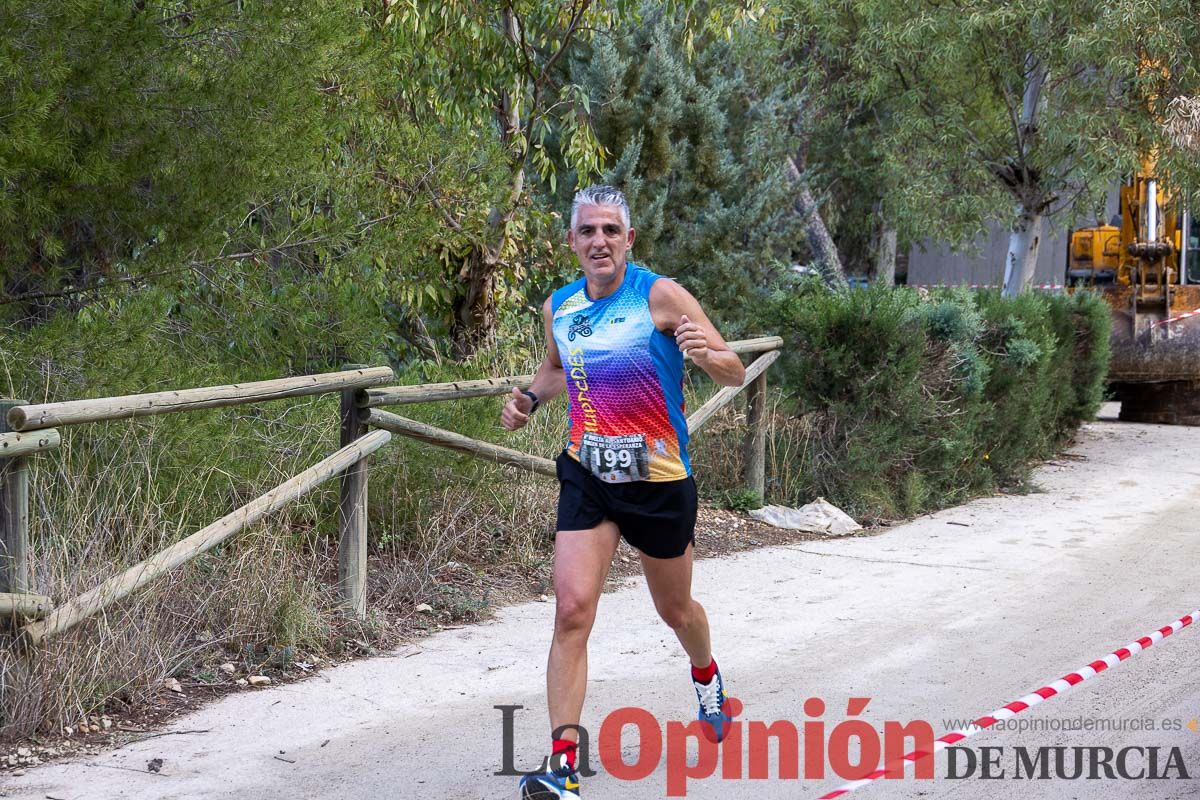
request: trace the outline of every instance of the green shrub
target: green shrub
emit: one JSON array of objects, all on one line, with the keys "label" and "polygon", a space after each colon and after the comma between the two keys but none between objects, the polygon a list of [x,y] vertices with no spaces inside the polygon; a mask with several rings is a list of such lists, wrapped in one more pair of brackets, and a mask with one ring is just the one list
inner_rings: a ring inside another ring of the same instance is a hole
[{"label": "green shrub", "polygon": [[1008,301],[993,293],[939,292],[927,297],[909,289],[880,287],[835,294],[811,285],[793,295],[776,297],[761,326],[786,337],[785,354],[776,372],[800,425],[789,435],[805,437],[804,446],[774,448],[797,463],[772,465],[770,495],[785,502],[801,503],[821,494],[856,515],[872,518],[897,518],[936,508],[997,486],[1020,483],[1033,461],[1050,455],[1083,421],[1093,416],[1101,400],[1108,356],[1109,315],[1105,303],[1091,295],[1051,296],[1028,294]]},{"label": "green shrub", "polygon": [[1064,394],[1059,421],[1063,428],[1059,435],[1066,435],[1080,424],[1093,418],[1104,399],[1105,383],[1110,356],[1111,319],[1109,306],[1100,296],[1091,292],[1078,292],[1068,297],[1054,297],[1050,307],[1050,323],[1061,344],[1059,355],[1062,363],[1058,369],[1065,379],[1058,387]]},{"label": "green shrub", "polygon": [[763,499],[759,493],[753,490],[745,488],[741,489],[732,489],[720,493],[719,497],[721,505],[726,509],[743,513],[760,508],[764,505]]}]

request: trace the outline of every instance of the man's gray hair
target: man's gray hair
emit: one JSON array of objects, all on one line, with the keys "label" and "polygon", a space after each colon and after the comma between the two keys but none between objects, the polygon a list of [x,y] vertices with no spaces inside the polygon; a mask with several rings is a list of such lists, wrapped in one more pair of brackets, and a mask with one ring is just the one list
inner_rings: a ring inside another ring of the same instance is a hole
[{"label": "man's gray hair", "polygon": [[617,207],[620,211],[623,223],[626,228],[631,226],[629,208],[624,194],[617,188],[607,185],[593,185],[579,191],[575,194],[572,205],[570,227],[573,231],[577,221],[579,207],[587,205],[604,205]]}]

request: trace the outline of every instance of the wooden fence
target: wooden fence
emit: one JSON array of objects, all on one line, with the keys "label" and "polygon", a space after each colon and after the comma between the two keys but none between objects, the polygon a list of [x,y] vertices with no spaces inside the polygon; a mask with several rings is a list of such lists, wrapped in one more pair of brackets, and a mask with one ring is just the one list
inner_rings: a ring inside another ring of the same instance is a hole
[{"label": "wooden fence", "polygon": [[[345,610],[361,618],[366,614],[368,457],[398,434],[488,460],[554,477],[553,461],[475,439],[384,411],[379,407],[509,394],[513,387],[527,386],[534,376],[526,375],[423,385],[385,386],[396,379],[390,367],[361,367],[338,372],[232,385],[33,405],[20,400],[0,400],[0,616],[10,619],[24,644],[35,645],[74,626],[337,476],[340,480],[339,508],[338,591]],[[31,593],[28,529],[29,458],[60,446],[61,437],[57,427],[340,392],[340,450],[209,525],[78,596],[55,606],[51,598]],[[735,352],[756,355],[741,386],[722,388],[687,419],[689,433],[694,433],[741,391],[748,388],[748,428],[744,443],[746,485],[761,495],[764,491],[766,370],[778,358],[782,340],[775,336],[728,343]]]}]

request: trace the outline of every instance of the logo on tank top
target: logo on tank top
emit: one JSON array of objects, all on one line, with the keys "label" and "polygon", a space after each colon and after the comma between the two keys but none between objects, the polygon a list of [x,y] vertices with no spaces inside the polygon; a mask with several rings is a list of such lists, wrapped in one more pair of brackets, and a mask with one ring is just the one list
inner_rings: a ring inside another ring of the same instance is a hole
[{"label": "logo on tank top", "polygon": [[591,337],[593,330],[589,317],[585,314],[576,314],[572,318],[568,332],[568,341],[575,341],[577,334],[586,337]]}]

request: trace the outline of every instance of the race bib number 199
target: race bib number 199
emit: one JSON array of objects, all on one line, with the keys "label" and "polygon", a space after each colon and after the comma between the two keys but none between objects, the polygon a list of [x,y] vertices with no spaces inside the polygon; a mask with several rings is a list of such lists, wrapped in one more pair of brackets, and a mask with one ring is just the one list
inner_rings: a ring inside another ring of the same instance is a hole
[{"label": "race bib number 199", "polygon": [[579,454],[581,464],[600,480],[611,483],[620,483],[644,480],[649,477],[649,455],[643,435],[604,436],[593,433],[583,433]]}]

